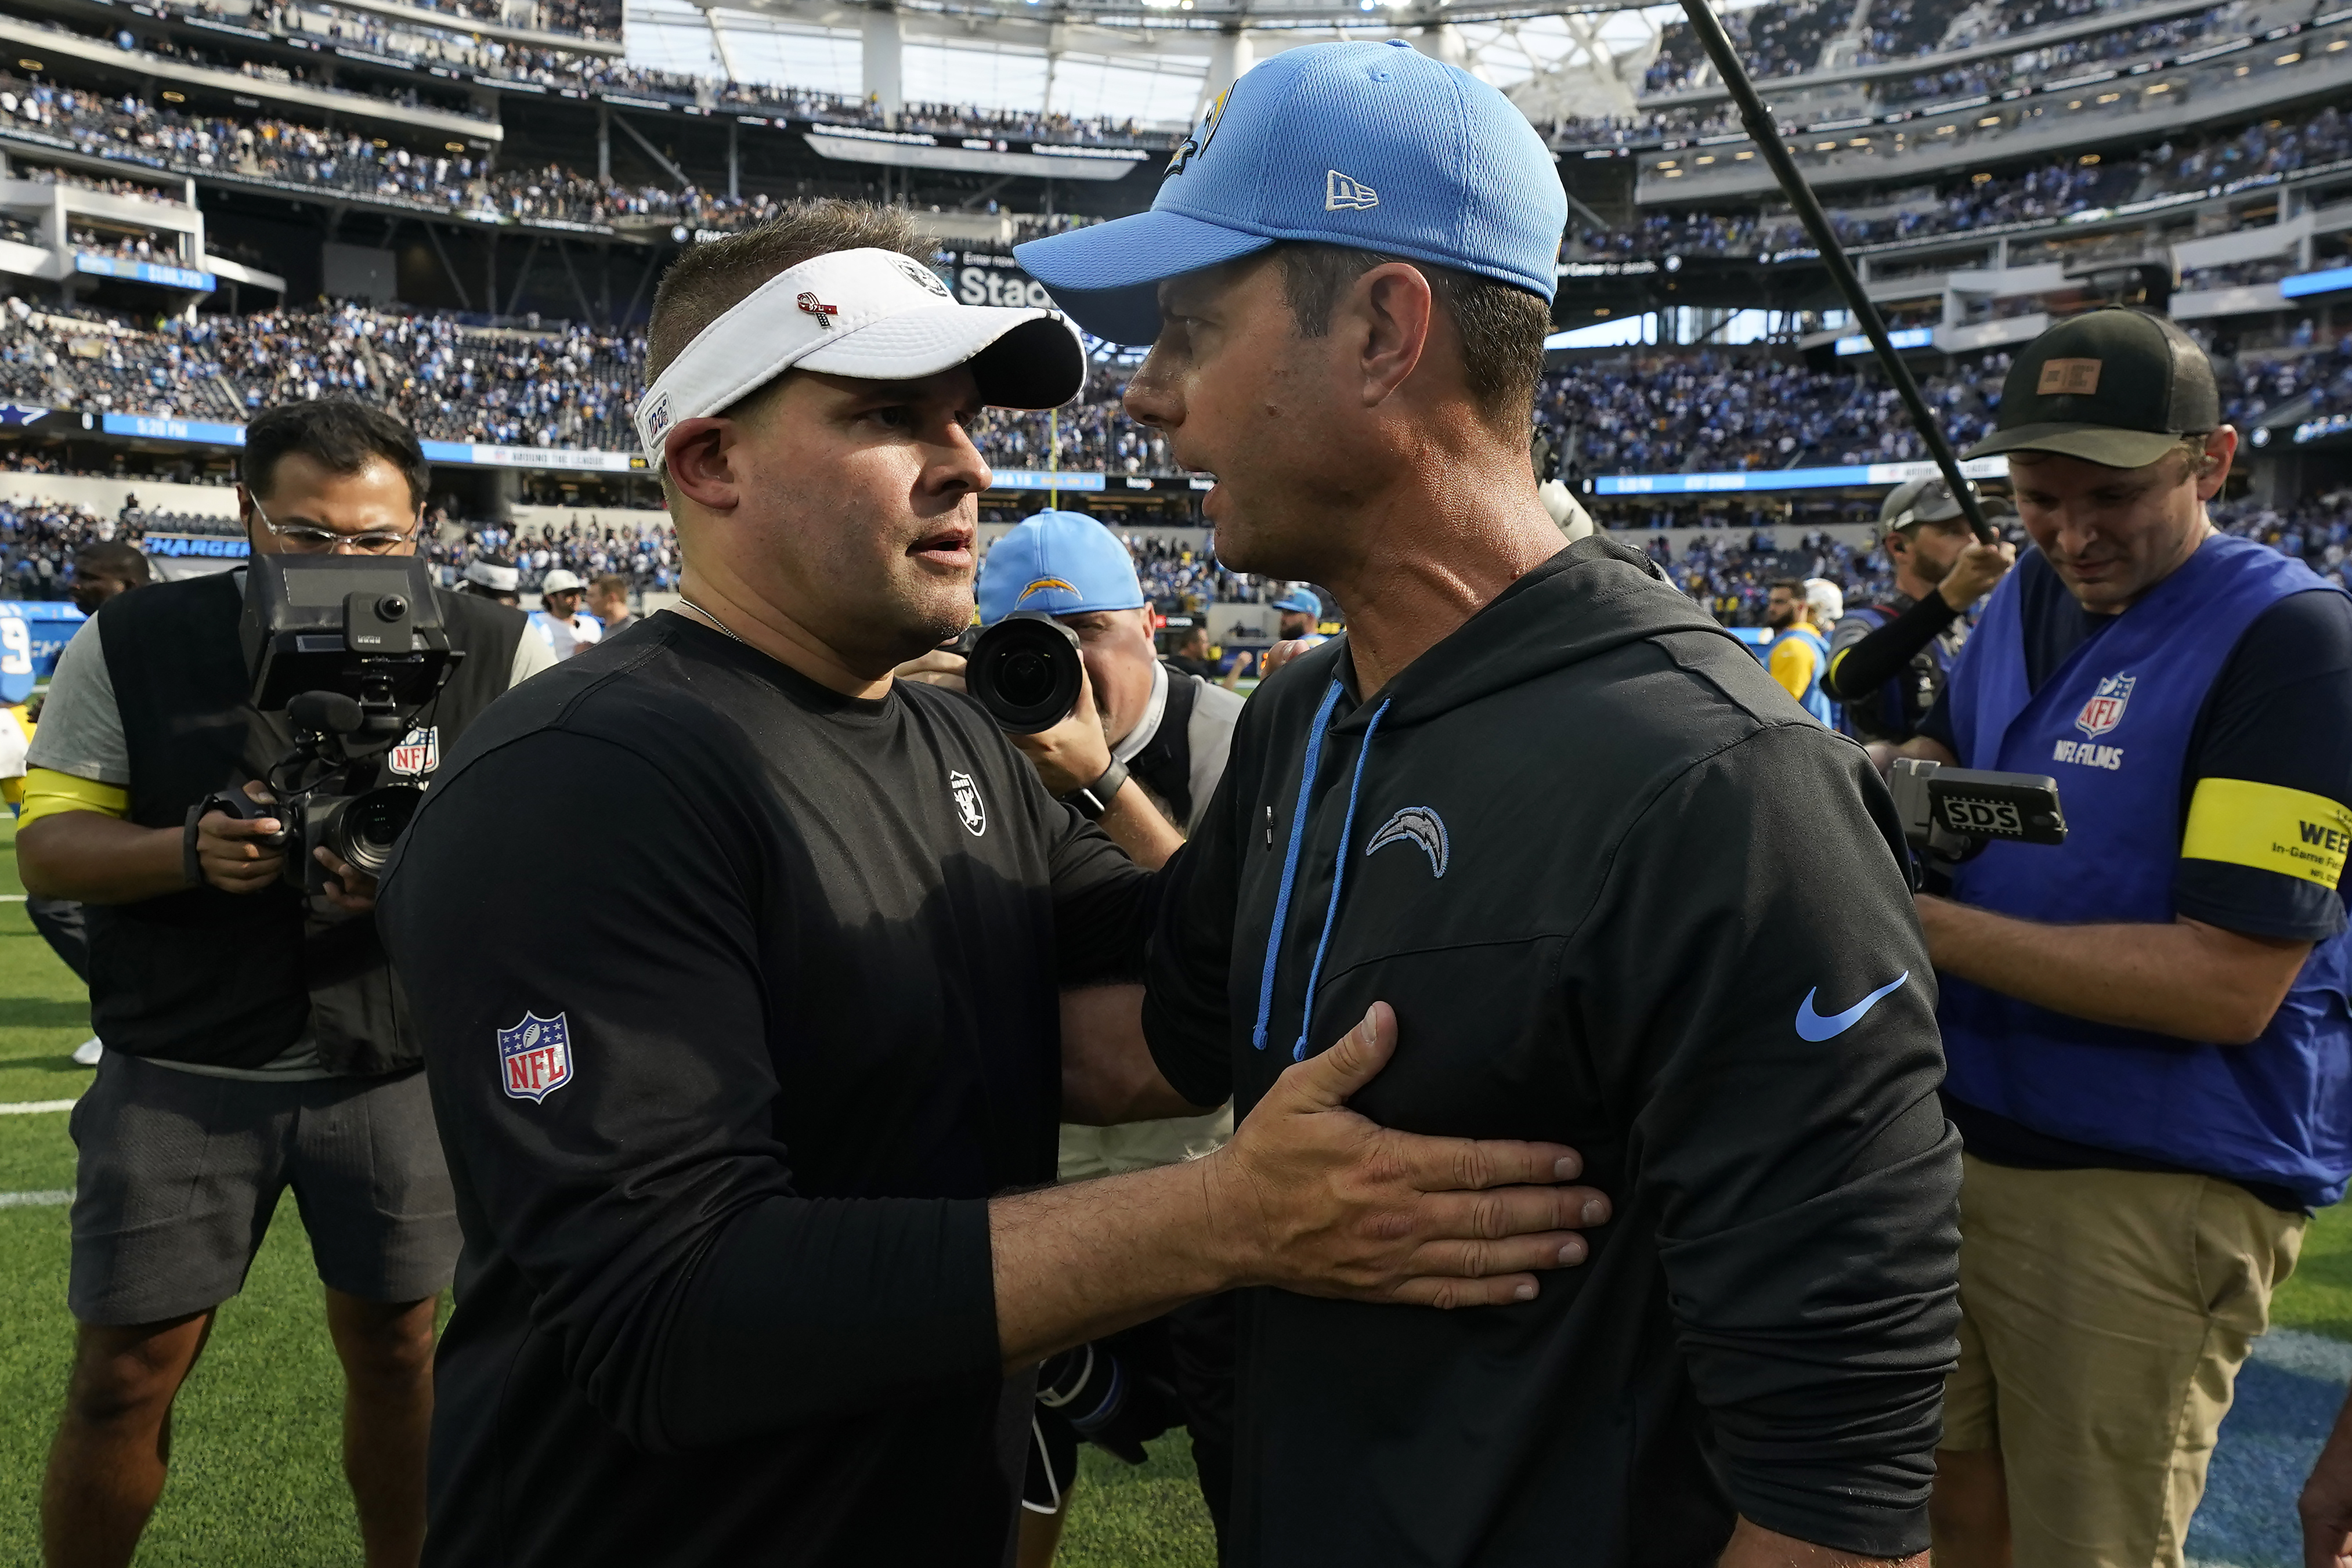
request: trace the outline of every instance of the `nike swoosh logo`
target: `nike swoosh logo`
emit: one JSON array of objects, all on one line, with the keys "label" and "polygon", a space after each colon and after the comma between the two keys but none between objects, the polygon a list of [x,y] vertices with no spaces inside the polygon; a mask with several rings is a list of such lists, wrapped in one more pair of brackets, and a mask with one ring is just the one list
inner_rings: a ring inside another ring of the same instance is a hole
[{"label": "nike swoosh logo", "polygon": [[1870,994],[1847,1010],[1826,1017],[1816,1011],[1814,1004],[1818,994],[1818,986],[1809,993],[1801,1005],[1795,1018],[1795,1028],[1801,1038],[1809,1042],[1822,1042],[1839,1036],[1857,1023],[1882,999],[1901,987],[1908,979],[1906,970],[1894,981]]}]

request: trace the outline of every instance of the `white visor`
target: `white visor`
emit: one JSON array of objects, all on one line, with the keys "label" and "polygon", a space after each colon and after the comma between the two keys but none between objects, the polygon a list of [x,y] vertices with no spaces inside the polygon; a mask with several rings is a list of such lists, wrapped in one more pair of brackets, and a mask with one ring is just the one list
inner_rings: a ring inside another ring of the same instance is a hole
[{"label": "white visor", "polygon": [[1085,352],[1075,327],[1055,310],[961,305],[931,270],[905,254],[879,248],[859,248],[823,255],[777,275],[702,330],[677,357],[638,404],[634,418],[643,448],[656,467],[665,462],[665,437],[682,421],[718,414],[791,368],[881,381],[910,381],[971,363],[984,404],[1024,409],[1052,408],[1076,395],[1085,381]]}]

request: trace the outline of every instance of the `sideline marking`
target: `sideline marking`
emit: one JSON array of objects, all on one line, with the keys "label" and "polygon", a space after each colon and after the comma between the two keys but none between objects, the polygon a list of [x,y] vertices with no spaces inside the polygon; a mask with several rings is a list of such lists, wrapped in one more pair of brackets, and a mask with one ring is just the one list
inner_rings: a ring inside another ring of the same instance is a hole
[{"label": "sideline marking", "polygon": [[2352,1384],[2352,1343],[2305,1331],[2275,1328],[2252,1342],[2251,1358],[2286,1372],[2342,1385]]},{"label": "sideline marking", "polygon": [[0,1103],[0,1114],[29,1114],[69,1110],[77,1102],[74,1099]]},{"label": "sideline marking", "polygon": [[65,1206],[72,1202],[74,1194],[70,1190],[32,1191],[0,1193],[0,1209],[43,1206]]}]

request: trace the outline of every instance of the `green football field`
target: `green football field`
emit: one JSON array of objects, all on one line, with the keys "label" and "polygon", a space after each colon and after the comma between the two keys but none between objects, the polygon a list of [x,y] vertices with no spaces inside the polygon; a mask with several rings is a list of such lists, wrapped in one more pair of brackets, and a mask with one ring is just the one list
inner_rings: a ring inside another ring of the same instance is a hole
[{"label": "green football field", "polygon": [[[340,1384],[302,1233],[289,1197],[241,1296],[225,1306],[206,1355],[180,1399],[174,1430],[173,1473],[138,1561],[143,1564],[356,1565],[358,1539],[337,1456]],[[0,1209],[0,1564],[38,1562],[37,1483],[66,1374],[72,1329],[64,1307],[68,1229],[64,1207],[21,1199]],[[1189,1456],[1181,1435],[1156,1445],[1150,1463],[1132,1469],[1090,1448],[1060,1562],[1076,1568],[1205,1568],[1214,1560],[1208,1522],[1192,1485]],[[20,902],[0,903],[0,1106],[74,1098],[91,1076],[67,1055],[89,1031],[79,984],[32,929]],[[2340,1208],[2323,1215],[2307,1239],[2302,1267],[2276,1301],[2276,1324],[2352,1341],[2352,1219]],[[57,1193],[72,1186],[73,1159],[63,1112],[0,1113],[0,1195]],[[16,893],[12,826],[0,816],[0,891]]]}]

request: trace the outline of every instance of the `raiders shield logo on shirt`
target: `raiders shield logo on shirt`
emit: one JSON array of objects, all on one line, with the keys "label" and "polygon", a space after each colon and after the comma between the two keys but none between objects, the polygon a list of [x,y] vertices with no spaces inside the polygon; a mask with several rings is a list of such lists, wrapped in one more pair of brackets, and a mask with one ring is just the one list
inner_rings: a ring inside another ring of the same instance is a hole
[{"label": "raiders shield logo on shirt", "polygon": [[950,771],[947,777],[961,824],[975,837],[984,835],[987,824],[984,805],[975,781],[970,774],[961,771]]}]

